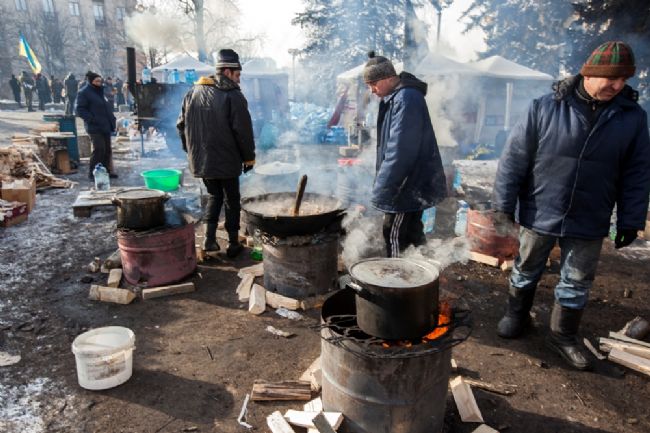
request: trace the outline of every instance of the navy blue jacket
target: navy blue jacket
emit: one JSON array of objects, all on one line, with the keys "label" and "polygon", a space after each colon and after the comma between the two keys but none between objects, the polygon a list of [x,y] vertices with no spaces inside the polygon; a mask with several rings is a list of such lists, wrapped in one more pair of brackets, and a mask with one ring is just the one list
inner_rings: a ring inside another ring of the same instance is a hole
[{"label": "navy blue jacket", "polygon": [[85,128],[88,134],[110,134],[116,130],[116,120],[113,111],[112,106],[106,99],[104,95],[104,91],[102,87],[98,88],[90,84],[86,84],[77,95],[75,109],[75,114],[83,119]]},{"label": "navy blue jacket", "polygon": [[604,108],[592,129],[579,107],[574,90],[579,80],[578,75],[559,83],[554,94],[549,94],[533,101],[526,116],[513,128],[499,162],[494,190],[494,209],[513,214],[518,204],[517,220],[520,224],[539,233],[557,236],[596,239],[607,236],[613,206],[617,205],[617,229],[644,229],[650,189],[650,143],[646,113],[635,101],[636,93],[628,85]]},{"label": "navy blue jacket", "polygon": [[380,103],[377,127],[378,138],[376,168],[377,172],[372,193],[371,204],[380,211],[391,213],[412,212],[426,209],[442,201],[446,195],[446,182],[439,151],[425,98],[428,85],[409,73],[403,72],[400,76],[400,83],[392,93],[384,98]]}]

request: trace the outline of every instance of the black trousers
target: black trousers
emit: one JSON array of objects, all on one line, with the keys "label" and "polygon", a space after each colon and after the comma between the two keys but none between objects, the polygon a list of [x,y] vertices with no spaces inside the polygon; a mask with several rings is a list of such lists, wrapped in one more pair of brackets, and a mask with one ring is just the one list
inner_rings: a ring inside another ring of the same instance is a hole
[{"label": "black trousers", "polygon": [[418,246],[424,245],[426,242],[422,220],[423,211],[415,211],[417,212],[389,213],[384,214],[383,227],[383,234],[386,245],[387,253],[387,257],[399,257],[400,253],[411,245]]},{"label": "black trousers", "polygon": [[240,196],[239,177],[234,178],[222,179],[203,179],[203,182],[207,189],[209,195],[206,208],[204,215],[204,222],[217,224],[222,207],[225,203],[225,229],[229,234],[238,232],[240,228]]},{"label": "black trousers", "polygon": [[93,171],[96,165],[100,162],[110,174],[111,171],[111,161],[112,157],[111,140],[111,134],[89,134],[92,144],[92,151],[89,166],[89,177],[93,177]]}]

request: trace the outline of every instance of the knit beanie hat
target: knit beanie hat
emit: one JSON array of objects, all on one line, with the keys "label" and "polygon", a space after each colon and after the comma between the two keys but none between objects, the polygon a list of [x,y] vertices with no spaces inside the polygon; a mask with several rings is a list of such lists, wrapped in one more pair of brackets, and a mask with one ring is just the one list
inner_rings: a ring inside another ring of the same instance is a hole
[{"label": "knit beanie hat", "polygon": [[88,71],[86,74],[86,78],[89,83],[92,83],[93,80],[98,77],[101,77],[101,75],[91,71]]},{"label": "knit beanie hat", "polygon": [[397,75],[394,67],[390,60],[381,56],[376,56],[374,51],[370,51],[368,54],[369,59],[364,68],[363,77],[365,83],[370,83],[374,82]]},{"label": "knit beanie hat", "polygon": [[615,78],[620,77],[631,78],[635,73],[635,62],[634,55],[631,48],[623,42],[617,41],[610,41],[602,44],[594,50],[583,66],[580,72],[583,76],[592,77]]},{"label": "knit beanie hat", "polygon": [[234,50],[230,49],[223,49],[218,52],[217,60],[216,69],[227,68],[241,71],[242,67],[240,63],[238,54]]}]

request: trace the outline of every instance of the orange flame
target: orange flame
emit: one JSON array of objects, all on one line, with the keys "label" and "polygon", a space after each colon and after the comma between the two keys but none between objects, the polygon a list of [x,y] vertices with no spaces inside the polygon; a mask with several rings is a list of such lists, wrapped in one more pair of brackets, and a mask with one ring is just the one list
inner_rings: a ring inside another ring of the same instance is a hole
[{"label": "orange flame", "polygon": [[[448,325],[451,323],[452,313],[450,304],[446,301],[442,301],[439,306],[438,326],[430,333],[422,337],[422,343],[426,343],[436,339],[447,333],[449,329]],[[409,348],[413,346],[413,342],[409,340],[399,340],[395,341],[386,341],[382,342],[382,348],[400,347]]]}]

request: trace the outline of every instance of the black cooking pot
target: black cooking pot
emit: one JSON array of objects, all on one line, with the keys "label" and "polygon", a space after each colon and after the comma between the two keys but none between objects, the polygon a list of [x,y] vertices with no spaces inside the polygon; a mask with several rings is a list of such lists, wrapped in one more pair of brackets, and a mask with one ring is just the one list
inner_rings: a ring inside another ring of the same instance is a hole
[{"label": "black cooking pot", "polygon": [[389,340],[398,340],[419,339],[432,331],[437,325],[438,318],[439,284],[438,279],[439,271],[436,266],[427,262],[397,258],[372,258],[357,262],[350,267],[350,274],[353,281],[347,285],[356,292],[356,311],[358,326],[369,335]]},{"label": "black cooking pot", "polygon": [[[243,198],[242,203],[242,210],[247,214],[247,222],[264,232],[272,235],[281,237],[307,235],[315,234],[326,228],[336,230],[340,228],[340,224],[345,211],[340,200],[333,197],[315,193],[304,193],[301,206],[300,215],[296,216],[291,215],[291,208],[296,196],[296,192],[278,192]],[[309,206],[317,203],[320,210],[316,213],[309,213]],[[286,209],[283,207],[278,209],[277,203],[287,203]]]},{"label": "black cooking pot", "polygon": [[116,193],[112,200],[117,207],[117,227],[122,229],[141,230],[146,230],[165,225],[165,218],[164,203],[171,197],[162,191],[145,188],[139,188]]}]

